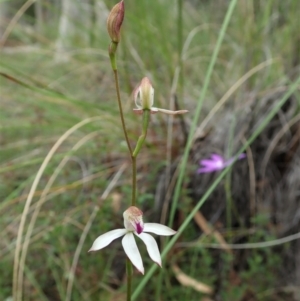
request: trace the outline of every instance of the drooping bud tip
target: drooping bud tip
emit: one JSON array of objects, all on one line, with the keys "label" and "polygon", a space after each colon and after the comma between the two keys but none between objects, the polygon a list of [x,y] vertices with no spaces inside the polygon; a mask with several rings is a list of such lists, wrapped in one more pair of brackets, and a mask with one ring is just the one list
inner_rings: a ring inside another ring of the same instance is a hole
[{"label": "drooping bud tip", "polygon": [[107,22],[107,30],[109,34],[112,41],[116,43],[120,42],[120,32],[121,26],[123,22],[125,11],[124,1],[122,0],[113,7],[108,17]]}]

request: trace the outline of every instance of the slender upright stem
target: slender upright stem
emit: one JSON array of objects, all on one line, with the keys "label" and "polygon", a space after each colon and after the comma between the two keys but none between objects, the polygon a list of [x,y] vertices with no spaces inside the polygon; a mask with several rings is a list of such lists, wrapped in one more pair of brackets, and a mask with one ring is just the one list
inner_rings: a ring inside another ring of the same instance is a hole
[{"label": "slender upright stem", "polygon": [[[143,144],[145,140],[150,119],[150,110],[144,110],[143,115],[142,130],[142,134],[139,138],[136,145],[134,151],[132,151],[127,132],[123,111],[120,94],[120,93],[117,64],[116,56],[116,52],[118,43],[112,41],[109,47],[109,55],[111,64],[114,74],[117,97],[122,126],[124,134],[131,157],[132,161],[132,195],[131,206],[135,206],[136,202],[136,190],[137,192],[136,176],[137,172],[136,167],[136,160],[137,156],[140,151]],[[127,258],[126,262],[127,280],[127,301],[131,301],[131,296],[132,274],[132,265],[131,261]]]},{"label": "slender upright stem", "polygon": [[126,263],[127,280],[127,301],[131,301],[131,294],[132,278],[132,265],[131,261],[127,258]]},{"label": "slender upright stem", "polygon": [[112,41],[110,45],[109,44],[109,49],[108,49],[111,65],[113,70],[116,71],[117,69],[116,53],[118,45],[118,43]]},{"label": "slender upright stem", "polygon": [[136,202],[136,193],[137,189],[136,176],[137,171],[136,168],[136,156],[132,156],[131,159],[132,157],[132,195],[131,206],[135,206]]},{"label": "slender upright stem", "polygon": [[116,52],[118,44],[119,43],[113,42],[112,41],[109,47],[109,53],[111,65],[114,73],[115,83],[117,95],[117,99],[118,103],[122,126],[124,134],[131,157],[132,155],[132,149],[129,140],[126,127],[125,122],[122,105],[121,101],[119,83],[118,76],[118,72],[116,58]]},{"label": "slender upright stem", "polygon": [[132,195],[131,206],[135,206],[136,202],[136,188],[137,187],[136,180],[136,172],[137,174],[136,165],[136,158],[141,149],[142,146],[145,140],[150,119],[150,111],[148,110],[144,110],[143,113],[142,131],[142,135],[140,136],[138,140],[135,148],[132,154]]},{"label": "slender upright stem", "polygon": [[[116,52],[118,43],[112,41],[109,47],[109,54],[112,70],[113,68],[116,90],[120,116],[123,130],[132,161],[132,182],[133,180],[132,189],[132,200],[131,202],[132,206],[135,206],[136,198],[136,156],[134,156],[129,140],[126,127],[125,122],[122,105],[121,101],[119,84],[117,64],[116,56]],[[127,280],[127,301],[131,301],[131,297],[132,275],[132,265],[131,261],[127,258],[126,262]],[[144,133],[144,125],[143,127],[143,135]],[[146,131],[147,133],[147,128]],[[146,137],[146,132],[145,135]]]},{"label": "slender upright stem", "polygon": [[117,98],[118,102],[120,115],[123,129],[124,134],[127,144],[130,154],[132,154],[132,149],[129,140],[125,123],[125,121],[122,106],[120,95],[119,85],[118,76],[118,71],[116,70],[114,70],[115,81],[117,94]]},{"label": "slender upright stem", "polygon": [[139,153],[144,142],[147,134],[147,131],[150,119],[150,110],[146,110],[146,108],[143,112],[143,117],[142,130],[142,134],[139,138],[137,142],[136,146],[133,152],[133,157],[137,157],[138,153]]}]

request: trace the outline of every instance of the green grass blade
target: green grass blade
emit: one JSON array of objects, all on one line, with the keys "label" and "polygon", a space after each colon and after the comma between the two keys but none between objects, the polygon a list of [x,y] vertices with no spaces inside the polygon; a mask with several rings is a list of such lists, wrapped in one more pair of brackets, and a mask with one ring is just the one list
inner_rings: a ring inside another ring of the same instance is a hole
[{"label": "green grass blade", "polygon": [[197,123],[199,118],[202,107],[203,102],[209,85],[212,74],[213,69],[215,65],[218,54],[225,35],[226,30],[233,13],[237,0],[232,0],[227,11],[224,21],[222,25],[216,45],[206,74],[203,87],[201,91],[192,124],[190,129],[190,133],[188,139],[185,149],[182,161],[180,167],[179,176],[176,184],[175,191],[170,213],[169,226],[171,226],[173,222],[178,201],[181,189],[181,186],[186,167],[187,162],[190,149],[191,149],[193,137],[195,132]]}]

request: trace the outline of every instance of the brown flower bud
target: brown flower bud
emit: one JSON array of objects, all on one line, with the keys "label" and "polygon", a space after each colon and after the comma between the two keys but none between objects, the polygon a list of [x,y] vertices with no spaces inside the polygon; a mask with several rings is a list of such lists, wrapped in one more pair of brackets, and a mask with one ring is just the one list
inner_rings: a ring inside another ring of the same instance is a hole
[{"label": "brown flower bud", "polygon": [[123,22],[125,10],[124,5],[124,1],[122,0],[112,8],[107,20],[107,30],[113,42],[118,43],[120,39],[120,29]]}]

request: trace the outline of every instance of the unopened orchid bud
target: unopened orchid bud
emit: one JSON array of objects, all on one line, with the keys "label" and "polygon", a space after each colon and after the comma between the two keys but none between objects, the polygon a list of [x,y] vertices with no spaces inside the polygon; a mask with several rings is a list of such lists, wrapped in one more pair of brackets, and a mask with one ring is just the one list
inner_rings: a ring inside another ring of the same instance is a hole
[{"label": "unopened orchid bud", "polygon": [[149,79],[150,78],[144,77],[141,82],[140,84],[140,88],[139,89],[141,105],[143,109],[147,109],[149,110],[152,108],[154,100],[154,89]]},{"label": "unopened orchid bud", "polygon": [[113,42],[118,43],[120,40],[120,32],[121,26],[123,22],[125,10],[124,5],[124,1],[122,0],[112,8],[107,20],[107,30]]},{"label": "unopened orchid bud", "polygon": [[131,206],[123,213],[125,229],[129,231],[133,231],[139,234],[141,234],[142,233],[144,228],[143,217],[143,213],[141,210],[134,206]]},{"label": "unopened orchid bud", "polygon": [[144,77],[137,88],[135,89],[134,94],[134,98],[136,105],[138,109],[134,109],[138,114],[142,114],[143,110],[151,110],[154,102],[154,90],[152,86],[151,82],[148,77]]},{"label": "unopened orchid bud", "polygon": [[139,115],[143,114],[144,109],[145,110],[149,110],[151,114],[156,114],[154,113],[161,112],[170,115],[175,115],[184,114],[188,112],[188,110],[181,110],[175,111],[153,107],[154,101],[154,89],[149,79],[150,78],[144,77],[138,86],[134,91],[133,96],[134,94],[134,100],[137,108],[133,109],[134,113]]}]

